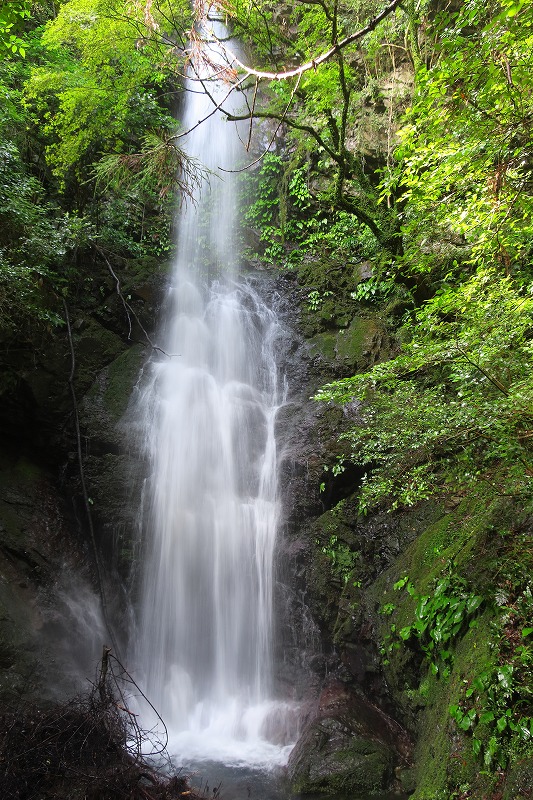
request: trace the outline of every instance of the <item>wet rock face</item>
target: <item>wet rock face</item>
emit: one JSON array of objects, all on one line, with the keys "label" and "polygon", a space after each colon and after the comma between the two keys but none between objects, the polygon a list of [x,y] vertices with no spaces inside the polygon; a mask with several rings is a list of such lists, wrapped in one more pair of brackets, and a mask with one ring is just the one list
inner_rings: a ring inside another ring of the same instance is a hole
[{"label": "wet rock face", "polygon": [[307,725],[289,759],[288,776],[293,792],[301,794],[323,793],[334,794],[344,793],[375,794],[395,788],[395,768],[407,765],[410,743],[404,731],[396,722],[367,700],[357,694],[340,681],[333,680],[324,689],[321,694],[316,715]]},{"label": "wet rock face", "polygon": [[[84,639],[88,631],[98,634],[99,621],[88,622],[86,632],[76,627],[80,622],[83,628],[91,613],[91,603],[96,604],[95,594],[90,587],[90,576],[85,565],[87,554],[75,534],[77,527],[61,495],[53,475],[46,468],[15,452],[2,449],[0,453],[0,704],[31,698],[42,700],[55,694],[72,691],[77,681],[93,674],[101,646],[98,640],[93,653]],[[70,603],[80,602],[77,621],[73,618],[73,609],[68,608],[66,586],[75,572],[76,590],[70,593]],[[83,603],[79,600],[85,591]]]},{"label": "wet rock face", "polygon": [[[317,331],[305,317],[303,326],[295,309],[302,308],[302,291],[293,281],[279,278],[280,316],[286,320],[286,343],[282,359],[289,389],[286,404],[278,411],[276,432],[279,450],[282,520],[278,543],[277,619],[284,621],[278,630],[276,659],[280,691],[300,700],[307,722],[291,756],[288,770],[292,791],[301,794],[326,793],[370,795],[399,788],[398,780],[408,772],[411,744],[403,728],[389,715],[394,713],[381,668],[373,610],[367,607],[364,590],[391,564],[416,533],[406,518],[384,514],[369,519],[358,516],[356,492],[362,473],[350,465],[341,475],[332,476],[331,468],[346,447],[338,437],[357,421],[358,406],[342,409],[312,400],[317,389],[327,381],[356,373],[388,355],[392,346],[381,322],[347,315],[340,328],[324,322]],[[332,559],[333,549],[340,558]]]},{"label": "wet rock face", "polygon": [[[66,325],[51,332],[33,331],[34,338],[14,347],[2,347],[2,379],[0,383],[0,701],[17,700],[21,696],[42,699],[54,694],[74,694],[82,681],[92,678],[108,635],[99,610],[98,589],[80,479],[73,404],[68,384],[73,365]],[[116,577],[116,563],[131,565],[132,504],[127,502],[134,478],[121,448],[126,435],[118,428],[144,357],[143,341],[147,339],[137,320],[149,329],[161,291],[160,275],[145,273],[126,276],[136,319],[127,318],[115,285],[105,268],[100,273],[94,265],[90,268],[95,291],[82,291],[69,308],[75,363],[73,378],[79,416],[87,493],[94,513],[95,531],[114,582],[108,589],[109,598],[119,593],[120,581]],[[150,292],[136,288],[151,286]]]},{"label": "wet rock face", "polygon": [[[117,572],[124,579],[131,572],[136,539],[141,486],[144,475],[144,465],[136,451],[134,421],[126,413],[135,385],[148,352],[142,345],[135,345],[121,353],[94,376],[94,381],[80,403],[80,423],[85,447],[84,466],[85,479],[91,503],[91,510],[98,543],[108,570]],[[79,496],[81,492],[79,477],[73,468],[71,482]]]}]

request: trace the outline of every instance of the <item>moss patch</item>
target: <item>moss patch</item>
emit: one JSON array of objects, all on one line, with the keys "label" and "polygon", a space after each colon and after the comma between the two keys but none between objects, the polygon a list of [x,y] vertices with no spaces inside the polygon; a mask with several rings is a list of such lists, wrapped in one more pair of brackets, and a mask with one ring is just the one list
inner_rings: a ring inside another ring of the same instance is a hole
[{"label": "moss patch", "polygon": [[[489,740],[496,730],[480,720],[484,700],[467,693],[477,676],[493,674],[495,665],[502,663],[497,625],[502,613],[495,602],[496,593],[503,587],[512,594],[514,584],[518,587],[531,578],[532,572],[523,538],[528,532],[519,533],[516,510],[508,499],[487,496],[456,501],[455,508],[427,524],[389,570],[380,576],[365,595],[368,612],[373,617],[383,649],[383,670],[396,708],[417,739],[415,758],[416,789],[412,800],[449,800],[453,797],[466,797],[487,800],[501,793],[502,773],[496,761],[484,765],[481,757],[474,754],[472,734],[480,741],[481,756],[490,749]],[[441,646],[451,651],[449,679],[433,672],[415,636],[402,643],[398,632],[414,623],[418,597],[431,596],[437,579],[451,572],[463,579],[473,595],[478,593],[484,597],[483,611],[470,628],[467,623],[453,640]],[[508,797],[515,796],[514,773],[527,785],[529,761],[524,755],[524,746],[518,743],[519,733],[510,735],[508,746],[511,765],[515,746],[522,757],[515,760],[508,779]],[[467,709],[475,706],[478,711],[472,729],[463,732],[450,714],[450,705]],[[407,575],[415,590],[412,596],[404,589],[394,590],[394,583]],[[522,552],[520,564],[516,564],[517,552]]]},{"label": "moss patch", "polygon": [[521,759],[513,768],[509,774],[506,781],[502,800],[530,800],[533,796],[533,755],[532,757]]},{"label": "moss patch", "polygon": [[449,798],[454,790],[464,785],[475,791],[474,797],[488,798],[496,778],[489,775],[483,775],[480,763],[475,759],[469,737],[458,731],[449,713],[450,705],[458,703],[464,693],[465,686],[491,659],[491,614],[487,613],[478,620],[478,627],[468,631],[455,648],[454,666],[449,681],[428,673],[425,683],[426,698],[418,729],[418,743],[415,753],[416,773],[416,789],[412,800],[433,800],[438,797]]},{"label": "moss patch", "polygon": [[308,340],[310,348],[311,355],[318,355],[324,360],[333,362],[335,359],[336,334],[332,332],[325,332],[323,333],[319,333]]},{"label": "moss patch", "polygon": [[389,349],[389,342],[385,327],[378,318],[366,318],[357,316],[347,321],[346,326],[337,331],[328,330],[317,333],[308,340],[312,355],[318,355],[324,360],[330,363],[337,372],[346,374],[367,368],[386,356]]},{"label": "moss patch", "polygon": [[145,351],[142,345],[136,345],[123,352],[106,367],[99,372],[91,387],[83,399],[82,422],[85,433],[95,444],[98,449],[120,449],[124,433],[116,428],[127,408],[135,382],[141,366],[143,356]]}]

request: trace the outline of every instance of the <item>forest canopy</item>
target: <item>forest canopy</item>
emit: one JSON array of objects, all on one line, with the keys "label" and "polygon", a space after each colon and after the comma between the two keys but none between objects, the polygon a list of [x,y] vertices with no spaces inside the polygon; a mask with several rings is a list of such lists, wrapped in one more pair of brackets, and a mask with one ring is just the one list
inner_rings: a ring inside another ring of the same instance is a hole
[{"label": "forest canopy", "polygon": [[[88,264],[102,256],[123,265],[166,258],[172,251],[171,221],[177,200],[189,192],[201,170],[181,150],[179,115],[184,75],[204,37],[213,37],[211,18],[223,17],[243,45],[238,59],[233,41],[220,42],[226,59],[224,77],[240,96],[241,111],[220,109],[231,119],[253,120],[266,131],[267,145],[251,155],[243,190],[255,192],[244,219],[257,239],[250,257],[296,272],[309,293],[311,311],[348,302],[362,314],[379,313],[396,341],[396,357],[363,374],[331,384],[320,392],[321,399],[345,404],[355,397],[363,401],[362,421],[346,437],[346,456],[366,469],[361,506],[406,504],[473,482],[520,494],[529,492],[532,470],[531,344],[532,138],[531,86],[533,9],[532,0],[470,0],[460,3],[426,0],[382,3],[377,0],[301,0],[285,9],[255,0],[225,0],[216,6],[159,0],[52,0],[0,3],[1,91],[0,134],[0,319],[4,338],[59,323],[59,300],[92,279]],[[412,432],[414,439],[407,462],[401,430]]]}]

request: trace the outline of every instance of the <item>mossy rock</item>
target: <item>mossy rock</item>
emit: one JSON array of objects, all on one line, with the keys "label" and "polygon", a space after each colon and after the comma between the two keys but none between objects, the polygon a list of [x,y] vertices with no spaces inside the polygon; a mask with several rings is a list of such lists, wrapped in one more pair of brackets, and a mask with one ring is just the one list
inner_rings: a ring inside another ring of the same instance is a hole
[{"label": "mossy rock", "polygon": [[133,536],[137,524],[138,502],[137,492],[139,480],[139,465],[133,465],[128,456],[107,453],[102,456],[88,456],[85,461],[85,477],[94,519],[102,548],[116,557],[127,557],[133,546]]},{"label": "mossy rock", "polygon": [[317,355],[326,362],[332,362],[335,360],[336,332],[326,331],[328,332],[319,333],[308,340],[310,348],[310,352],[312,356]]},{"label": "mossy rock", "polygon": [[102,451],[120,449],[123,444],[124,432],[117,426],[126,410],[146,351],[142,345],[136,345],[123,352],[107,366],[99,372],[91,387],[83,399],[81,420],[85,435],[93,442],[93,450]]},{"label": "mossy rock", "polygon": [[528,758],[524,758],[514,765],[509,774],[506,781],[504,790],[502,800],[531,800],[533,797],[533,755]]},{"label": "mossy rock", "polygon": [[94,380],[94,376],[103,366],[112,362],[121,353],[127,350],[127,346],[119,336],[89,317],[84,317],[74,321],[73,326],[73,343],[77,367],[75,375],[75,382],[78,392],[83,392]]},{"label": "mossy rock", "polygon": [[[340,511],[335,508],[327,511],[315,520],[311,527],[309,538],[315,544],[310,549],[310,560],[307,580],[308,592],[308,603],[313,611],[314,617],[334,635],[338,624],[338,618],[341,597],[345,591],[346,576],[354,570],[359,560],[355,532],[342,513],[342,504]],[[332,558],[332,553],[336,555],[335,561]]]},{"label": "mossy rock", "polygon": [[[489,601],[484,604],[472,626],[465,624],[452,641],[447,642],[449,675],[434,674],[415,636],[403,643],[391,633],[391,625],[397,631],[413,624],[418,597],[431,594],[437,580],[451,570],[465,582],[472,594],[480,594],[490,601],[491,593],[505,577],[514,559],[514,548],[522,547],[522,578],[516,573],[515,580],[523,579],[532,570],[519,535],[516,508],[505,498],[468,497],[449,499],[453,509],[427,522],[393,566],[377,579],[366,595],[366,602],[372,607],[379,640],[386,646],[396,642],[387,652],[383,665],[386,681],[397,711],[417,737],[415,753],[416,790],[412,800],[447,800],[468,788],[468,796],[481,800],[501,790],[501,776],[497,767],[485,769],[482,758],[474,754],[471,734],[462,732],[449,714],[450,706],[461,706],[465,700],[465,693],[478,675],[490,673],[498,654],[493,625],[498,612]],[[506,799],[531,797],[531,762],[524,758],[511,772],[507,780]],[[493,732],[489,726],[477,723],[474,729],[476,739],[480,741],[482,755]],[[393,584],[406,575],[414,587],[413,595],[402,589],[394,591]],[[389,614],[374,613],[383,605],[391,609]],[[527,523],[522,535],[531,536]],[[513,752],[513,741],[507,747]]]},{"label": "mossy rock", "polygon": [[339,330],[328,330],[317,333],[308,340],[312,356],[317,355],[323,360],[331,364],[334,372],[340,374],[352,374],[357,371],[367,369],[381,359],[386,358],[390,350],[389,339],[384,325],[376,318],[353,317],[347,325]]},{"label": "mossy rock", "polygon": [[336,795],[344,793],[357,797],[381,793],[389,786],[393,767],[393,754],[388,746],[378,741],[354,734],[341,722],[332,717],[315,722],[309,729],[299,744],[299,751],[290,768],[291,788],[295,794],[311,794],[322,793]]},{"label": "mossy rock", "polygon": [[336,358],[342,365],[351,370],[363,369],[371,366],[387,354],[388,338],[384,326],[376,319],[369,318],[355,317],[347,328],[340,330],[336,340]]},{"label": "mossy rock", "polygon": [[287,772],[293,793],[302,794],[331,794],[337,797],[368,798],[397,788],[395,770],[409,767],[411,754],[411,742],[403,727],[382,709],[368,700],[347,683],[332,676],[326,682],[319,699],[316,716],[308,723],[290,755]]},{"label": "mossy rock", "polygon": [[449,679],[429,674],[426,680],[426,704],[419,723],[419,737],[415,753],[417,780],[417,789],[413,796],[414,800],[431,800],[444,792],[451,794],[458,786],[471,786],[472,797],[481,798],[490,797],[495,778],[482,770],[482,766],[474,755],[470,738],[459,731],[449,713],[450,705],[459,704],[464,697],[464,690],[476,676],[486,668],[491,658],[491,613],[487,612],[477,619],[477,627],[469,629],[454,647],[454,661],[452,671]]}]

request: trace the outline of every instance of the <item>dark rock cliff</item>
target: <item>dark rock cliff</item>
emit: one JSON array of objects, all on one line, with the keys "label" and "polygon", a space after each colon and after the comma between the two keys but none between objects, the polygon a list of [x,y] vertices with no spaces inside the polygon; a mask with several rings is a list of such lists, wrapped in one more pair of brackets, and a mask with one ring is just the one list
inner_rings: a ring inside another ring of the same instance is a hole
[{"label": "dark rock cliff", "polygon": [[[161,285],[159,274],[128,276],[129,308],[128,314],[105,265],[92,265],[92,280],[100,285],[98,295],[80,292],[67,310],[71,333],[70,339],[66,324],[52,332],[43,331],[16,346],[2,342],[0,409],[0,696],[7,701],[71,694],[88,677],[93,677],[103,646],[111,640],[101,609],[102,592],[107,600],[109,614],[118,615],[124,602],[117,590],[131,565],[132,510],[127,501],[132,475],[124,452],[123,435],[115,427],[125,410],[148,345],[143,329],[154,318]],[[87,512],[91,514],[99,558],[97,565]],[[81,455],[86,489],[83,493],[79,465]],[[80,427],[80,449],[77,441],[76,416]],[[76,403],[69,387],[71,376]]]}]

